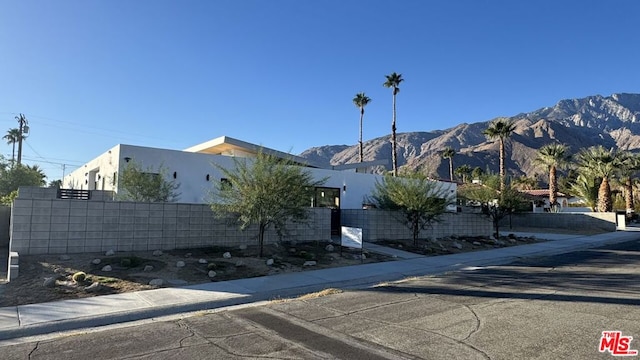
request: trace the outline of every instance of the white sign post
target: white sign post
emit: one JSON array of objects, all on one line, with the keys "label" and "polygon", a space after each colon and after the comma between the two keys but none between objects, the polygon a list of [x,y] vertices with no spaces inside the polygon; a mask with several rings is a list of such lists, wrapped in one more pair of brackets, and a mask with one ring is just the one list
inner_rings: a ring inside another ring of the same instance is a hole
[{"label": "white sign post", "polygon": [[341,226],[341,246],[352,248],[361,248],[361,261],[363,261],[363,251],[362,228],[360,228]]}]

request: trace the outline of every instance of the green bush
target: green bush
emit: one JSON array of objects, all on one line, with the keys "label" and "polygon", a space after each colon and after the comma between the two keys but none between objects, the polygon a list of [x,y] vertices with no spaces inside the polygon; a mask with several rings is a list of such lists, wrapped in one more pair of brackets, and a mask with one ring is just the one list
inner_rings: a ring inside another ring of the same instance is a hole
[{"label": "green bush", "polygon": [[77,272],[72,275],[72,280],[77,283],[83,282],[86,278],[86,276],[87,276],[85,272],[79,271],[81,272]]}]

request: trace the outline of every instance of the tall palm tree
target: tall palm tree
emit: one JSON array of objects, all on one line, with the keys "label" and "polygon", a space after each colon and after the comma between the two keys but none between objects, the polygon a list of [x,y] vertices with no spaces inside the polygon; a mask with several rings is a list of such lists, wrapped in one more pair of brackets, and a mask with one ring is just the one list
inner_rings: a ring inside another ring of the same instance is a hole
[{"label": "tall palm tree", "polygon": [[634,212],[633,183],[634,177],[640,169],[640,159],[639,155],[631,153],[629,151],[625,151],[618,154],[620,163],[619,170],[620,178],[624,191],[626,212],[629,216]]},{"label": "tall palm tree", "polygon": [[453,157],[455,156],[456,152],[453,148],[449,147],[447,147],[441,152],[441,156],[445,159],[449,159],[449,169],[450,181],[452,182],[454,181],[453,174]]},{"label": "tall palm tree", "polygon": [[20,137],[20,133],[19,129],[16,128],[8,130],[7,134],[2,139],[6,140],[8,145],[12,145],[12,166],[15,162],[15,149],[16,143],[18,143]]},{"label": "tall palm tree", "polygon": [[620,164],[620,157],[614,149],[607,150],[601,146],[593,146],[581,151],[577,157],[578,165],[581,173],[586,174],[592,177],[600,179],[600,184],[598,190],[597,211],[604,212],[612,211],[613,207],[611,196],[611,192],[610,181],[617,171]]},{"label": "tall palm tree", "polygon": [[505,180],[506,178],[504,160],[505,162],[505,140],[512,134],[515,129],[515,124],[506,118],[500,118],[490,123],[489,127],[482,132],[490,139],[499,139],[499,150],[500,164],[499,168],[500,176],[500,190],[502,193],[505,189]]},{"label": "tall palm tree", "polygon": [[393,89],[393,108],[392,131],[391,139],[392,149],[392,158],[393,176],[398,176],[397,161],[396,136],[396,94],[400,91],[399,84],[405,79],[402,79],[402,75],[394,72],[389,75],[385,75],[387,80],[382,86]]},{"label": "tall palm tree", "polygon": [[463,184],[467,182],[467,178],[470,173],[471,175],[472,170],[470,166],[466,164],[464,164],[455,169],[454,173],[458,176],[462,178],[462,180]]},{"label": "tall palm tree", "polygon": [[362,140],[363,136],[362,137],[363,131],[363,118],[365,110],[365,106],[372,100],[366,96],[364,92],[360,92],[362,93],[357,93],[353,100],[353,104],[360,109],[360,116],[359,139],[359,160],[362,164],[363,160],[363,144]]},{"label": "tall palm tree", "polygon": [[546,168],[549,172],[549,203],[552,208],[557,206],[557,194],[558,190],[557,175],[557,170],[565,168],[569,165],[570,158],[568,152],[568,148],[563,144],[553,143],[542,146],[538,151],[537,156],[534,160],[535,163]]}]

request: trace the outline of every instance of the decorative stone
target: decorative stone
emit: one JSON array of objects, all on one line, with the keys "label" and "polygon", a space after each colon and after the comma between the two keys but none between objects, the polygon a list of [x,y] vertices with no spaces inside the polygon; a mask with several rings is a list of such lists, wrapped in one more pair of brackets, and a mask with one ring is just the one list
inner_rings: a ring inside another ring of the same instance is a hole
[{"label": "decorative stone", "polygon": [[452,245],[452,247],[456,248],[461,250],[463,248],[462,244],[461,244],[458,242],[453,242]]},{"label": "decorative stone", "polygon": [[236,262],[235,266],[238,267],[246,267],[246,263],[244,261],[240,260]]},{"label": "decorative stone", "polygon": [[164,285],[164,280],[159,278],[155,278],[157,279],[151,279],[153,280],[149,281],[149,285],[156,286],[160,286]]},{"label": "decorative stone", "polygon": [[155,256],[159,256],[163,255],[163,252],[160,250],[157,250],[153,251],[152,255]]},{"label": "decorative stone", "polygon": [[65,255],[61,255],[59,258],[60,260],[65,261],[69,260],[72,258],[68,255],[64,254]]},{"label": "decorative stone", "polygon": [[105,272],[109,272],[112,271],[112,267],[111,265],[108,265],[104,266],[101,270]]},{"label": "decorative stone", "polygon": [[209,262],[205,259],[202,258],[198,260],[198,263],[201,264],[206,264]]},{"label": "decorative stone", "polygon": [[85,291],[90,293],[94,293],[99,291],[101,288],[101,284],[98,282],[93,282],[92,284],[84,288]]},{"label": "decorative stone", "polygon": [[303,266],[307,267],[310,266],[316,266],[317,264],[317,262],[315,261],[305,261],[303,264]]},{"label": "decorative stone", "polygon": [[227,259],[231,259],[231,255],[230,252],[226,252],[223,254],[223,258]]},{"label": "decorative stone", "polygon": [[361,260],[366,260],[367,258],[367,257],[364,253],[362,254],[361,255]]},{"label": "decorative stone", "polygon": [[239,244],[239,249],[241,250],[245,250],[247,249],[247,245],[245,244],[241,244],[240,246]]},{"label": "decorative stone", "polygon": [[48,288],[52,288],[55,287],[56,283],[56,278],[54,277],[48,277],[44,279],[43,286]]},{"label": "decorative stone", "polygon": [[274,259],[269,259],[267,260],[266,261],[266,265],[268,266],[272,266],[274,263]]},{"label": "decorative stone", "polygon": [[94,258],[91,262],[92,264],[97,265],[101,263],[101,259],[97,258],[95,260]]},{"label": "decorative stone", "polygon": [[115,255],[115,251],[112,249],[109,250],[105,252],[105,256],[111,256]]},{"label": "decorative stone", "polygon": [[146,265],[143,270],[145,272],[150,272],[154,270],[154,267],[150,265]]},{"label": "decorative stone", "polygon": [[208,272],[208,276],[209,278],[213,278],[218,274],[214,271],[212,270]]},{"label": "decorative stone", "polygon": [[325,249],[328,252],[333,252],[335,249],[333,245],[330,244],[326,246]]},{"label": "decorative stone", "polygon": [[480,246],[482,244],[480,242],[476,241],[475,240],[472,244],[476,246]]},{"label": "decorative stone", "polygon": [[186,266],[184,265],[186,265],[184,261],[177,261],[176,266],[176,267],[181,268]]},{"label": "decorative stone", "polygon": [[187,253],[183,256],[186,258],[190,258],[192,255],[192,253]]}]

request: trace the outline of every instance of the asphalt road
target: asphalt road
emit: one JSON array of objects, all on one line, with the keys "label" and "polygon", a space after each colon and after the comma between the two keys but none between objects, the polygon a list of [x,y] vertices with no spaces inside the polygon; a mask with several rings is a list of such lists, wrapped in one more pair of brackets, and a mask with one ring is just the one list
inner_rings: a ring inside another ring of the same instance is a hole
[{"label": "asphalt road", "polygon": [[[640,348],[640,312],[640,240],[613,246],[543,258],[529,259],[503,266],[471,269],[439,276],[412,278],[404,281],[307,300],[279,301],[264,305],[209,313],[191,314],[187,317],[166,319],[82,332],[0,343],[0,358],[7,359],[277,359],[612,359],[612,351],[623,352]],[[622,341],[607,340],[604,352],[598,351],[603,331],[621,331]],[[624,347],[626,336],[632,336],[628,347]]]}]

